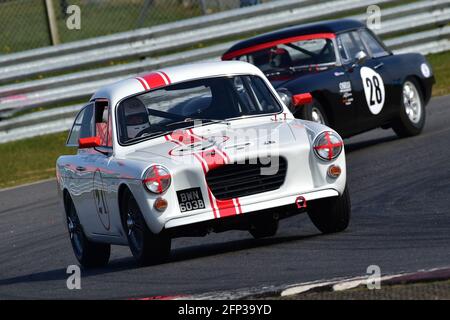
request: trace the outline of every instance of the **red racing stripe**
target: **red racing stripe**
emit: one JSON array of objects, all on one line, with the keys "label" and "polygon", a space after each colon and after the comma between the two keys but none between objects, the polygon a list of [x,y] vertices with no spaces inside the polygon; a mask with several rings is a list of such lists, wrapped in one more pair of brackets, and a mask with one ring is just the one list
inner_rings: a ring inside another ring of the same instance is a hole
[{"label": "red racing stripe", "polygon": [[171,81],[167,74],[161,71],[159,72],[154,72],[140,77],[136,77],[136,78],[141,84],[144,88],[146,90],[154,89],[156,88],[163,87],[163,86],[171,84]]},{"label": "red racing stripe", "polygon": [[161,87],[166,85],[166,82],[162,76],[158,73],[150,73],[150,74],[142,76],[142,77],[147,83],[151,89],[153,89]]},{"label": "red racing stripe", "polygon": [[[230,162],[228,155],[223,151],[215,147],[211,150],[205,151],[200,153],[201,157],[205,160],[208,166],[208,171],[217,168]],[[240,203],[235,199],[219,200],[214,197],[208,185],[208,191],[213,197],[218,208],[220,217],[225,217],[229,216],[236,215],[241,211],[240,207]],[[192,129],[189,129],[189,133],[193,136],[200,139],[205,139],[202,137],[200,137],[195,134]]]},{"label": "red racing stripe", "polygon": [[208,171],[219,167],[226,164],[226,160],[220,153],[216,151],[216,147],[215,149],[204,151],[199,153],[200,157],[205,160],[208,166]]},{"label": "red racing stripe", "polygon": [[233,216],[237,214],[238,214],[237,208],[233,200],[234,199],[221,200],[217,200],[216,198],[216,203],[218,207],[220,215],[220,217],[224,217]]},{"label": "red racing stripe", "polygon": [[166,73],[162,71],[159,72],[163,75],[164,78],[165,76],[167,84],[171,84],[171,80],[170,79]]},{"label": "red racing stripe", "polygon": [[[204,174],[205,180],[205,184],[207,187],[208,196],[214,215],[215,218],[218,218],[218,214],[216,208],[214,198],[211,191],[207,185],[206,180],[206,174],[208,170],[204,162],[197,153],[193,153],[194,157],[199,161],[202,167]],[[166,140],[169,141],[173,142],[181,146],[185,145],[183,142],[184,138],[186,134],[185,130],[183,134],[178,131],[178,135],[175,131],[171,134],[165,136]],[[176,134],[175,138],[174,139],[173,135]],[[192,136],[188,139],[194,138]]]},{"label": "red racing stripe", "polygon": [[237,202],[238,213],[241,214],[242,214],[242,209],[239,198],[235,198],[236,204]]},{"label": "red racing stripe", "polygon": [[[193,154],[197,160],[201,163],[205,178],[205,183],[207,187],[208,196],[215,218],[236,215],[242,213],[241,205],[238,198],[223,200],[217,200],[212,193],[206,181],[206,175],[208,171],[229,163],[230,159],[226,153],[215,146],[213,149]],[[206,140],[204,138],[195,134],[191,128],[186,131],[184,130],[179,130],[169,135],[165,136],[166,140],[171,141],[180,145],[184,145],[202,140]]]},{"label": "red racing stripe", "polygon": [[170,134],[170,137],[184,144],[191,144],[195,142],[201,141],[202,139],[198,137],[191,134],[190,135],[190,131],[182,130],[176,130]]}]

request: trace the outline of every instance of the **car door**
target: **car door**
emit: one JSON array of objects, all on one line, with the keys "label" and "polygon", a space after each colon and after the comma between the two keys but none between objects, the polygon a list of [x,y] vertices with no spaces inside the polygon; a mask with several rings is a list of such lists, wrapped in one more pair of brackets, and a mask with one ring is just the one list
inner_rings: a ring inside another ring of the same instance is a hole
[{"label": "car door", "polygon": [[[92,181],[95,170],[95,163],[96,151],[91,148],[79,149],[70,164],[72,175],[71,182],[69,186],[71,195],[80,220],[87,233],[92,233],[92,228],[96,221],[92,217],[91,213],[94,209],[92,198]],[[80,138],[85,138],[92,137],[94,132],[94,104],[90,103],[83,108],[76,120],[68,140],[67,146],[71,146],[78,147],[78,142]]]},{"label": "car door", "polygon": [[356,56],[361,50],[367,55],[369,55],[368,50],[361,40],[358,30],[342,33],[337,36],[338,49],[341,60],[345,68],[351,83],[351,89],[353,100],[357,107],[356,110],[355,121],[351,125],[355,127],[356,131],[360,132],[374,128],[382,124],[385,117],[386,111],[384,107],[386,103],[386,89],[384,83],[390,83],[391,79],[390,75],[380,62],[370,57],[360,64],[356,62]]},{"label": "car door", "polygon": [[95,216],[95,228],[94,233],[100,235],[118,235],[120,231],[114,229],[111,220],[111,201],[117,200],[111,186],[111,182],[115,176],[110,167],[113,152],[112,145],[112,125],[111,121],[110,108],[107,100],[103,99],[99,99],[95,101],[94,110],[94,136],[99,138],[100,142],[100,146],[94,149],[96,153],[92,154],[93,164],[92,192],[91,196],[94,209],[91,215]]},{"label": "car door", "polygon": [[[384,94],[384,103],[381,107],[381,109],[377,116],[378,118],[376,122],[379,124],[383,124],[387,122],[395,115],[401,100],[401,83],[395,80],[395,74],[393,74],[397,63],[394,56],[391,53],[373,33],[368,29],[360,29],[359,34],[360,40],[368,53],[368,57],[365,62],[365,66],[373,70],[380,75],[383,81],[383,87],[379,84],[380,89]],[[375,86],[372,89],[370,86],[375,84],[366,80],[368,85],[366,88],[367,91],[366,98],[370,96],[371,89],[378,90]],[[371,114],[368,114],[366,109],[366,114],[362,113],[361,116],[361,122],[365,119],[370,119]],[[375,99],[377,98],[375,94]]]}]

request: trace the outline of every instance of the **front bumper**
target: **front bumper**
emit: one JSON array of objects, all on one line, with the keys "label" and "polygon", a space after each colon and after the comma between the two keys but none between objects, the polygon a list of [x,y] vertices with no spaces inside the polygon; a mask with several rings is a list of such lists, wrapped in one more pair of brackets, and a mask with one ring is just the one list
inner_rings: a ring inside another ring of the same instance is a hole
[{"label": "front bumper", "polygon": [[[242,214],[254,212],[272,208],[280,207],[292,204],[294,204],[299,196],[303,197],[307,201],[309,201],[324,198],[339,196],[339,192],[334,189],[324,189],[300,194],[286,195],[288,196],[280,197],[262,200],[267,197],[262,196],[260,200],[258,197],[248,197],[251,199],[246,202],[245,198],[241,198],[241,204]],[[211,218],[212,212],[209,210],[204,212],[189,216],[172,218],[165,223],[165,229],[168,229],[185,225],[197,223],[212,220]]]}]

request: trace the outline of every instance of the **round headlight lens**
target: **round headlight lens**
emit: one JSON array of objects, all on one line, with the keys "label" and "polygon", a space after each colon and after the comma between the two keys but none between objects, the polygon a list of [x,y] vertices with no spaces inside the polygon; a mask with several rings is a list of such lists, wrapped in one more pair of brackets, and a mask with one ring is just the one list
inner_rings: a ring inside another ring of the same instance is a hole
[{"label": "round headlight lens", "polygon": [[144,176],[143,183],[147,190],[151,192],[156,194],[160,194],[166,191],[169,187],[171,183],[171,176],[169,172],[165,167],[158,165],[154,165],[149,167],[146,172]]},{"label": "round headlight lens", "polygon": [[333,132],[329,131],[325,131],[317,136],[314,142],[314,151],[317,156],[322,160],[331,161],[339,156],[343,148],[343,141],[338,135]]}]

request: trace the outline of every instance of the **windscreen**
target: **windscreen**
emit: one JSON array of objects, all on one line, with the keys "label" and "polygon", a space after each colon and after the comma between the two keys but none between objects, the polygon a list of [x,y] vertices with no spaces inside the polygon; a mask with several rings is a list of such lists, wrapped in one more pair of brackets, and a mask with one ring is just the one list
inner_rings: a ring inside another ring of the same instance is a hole
[{"label": "windscreen", "polygon": [[244,75],[246,76],[219,77],[195,80],[169,86],[126,99],[121,102],[117,109],[119,140],[122,144],[128,144],[144,140],[182,128],[189,127],[199,123],[208,124],[245,116],[253,116],[276,113],[282,110],[280,106],[261,77]]},{"label": "windscreen", "polygon": [[238,60],[245,61],[253,64],[266,73],[274,70],[287,69],[294,67],[305,67],[335,64],[336,59],[333,41],[326,38],[317,38],[319,39],[306,40],[282,44],[269,48],[258,51],[239,57]]}]

